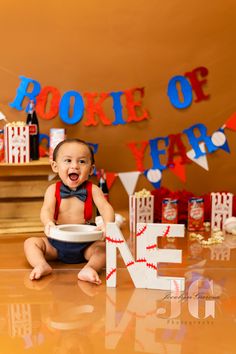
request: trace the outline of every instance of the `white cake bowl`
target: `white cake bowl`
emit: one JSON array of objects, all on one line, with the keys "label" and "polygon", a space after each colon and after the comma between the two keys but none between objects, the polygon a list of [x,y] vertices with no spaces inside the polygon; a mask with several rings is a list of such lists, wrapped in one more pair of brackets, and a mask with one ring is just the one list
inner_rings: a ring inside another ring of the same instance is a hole
[{"label": "white cake bowl", "polygon": [[61,225],[58,225],[54,227],[51,227],[50,230],[49,237],[60,241],[71,242],[76,242],[74,243],[83,242],[91,242],[99,240],[101,240],[102,236],[102,231],[98,230],[96,230],[97,226],[82,224],[65,224]]}]

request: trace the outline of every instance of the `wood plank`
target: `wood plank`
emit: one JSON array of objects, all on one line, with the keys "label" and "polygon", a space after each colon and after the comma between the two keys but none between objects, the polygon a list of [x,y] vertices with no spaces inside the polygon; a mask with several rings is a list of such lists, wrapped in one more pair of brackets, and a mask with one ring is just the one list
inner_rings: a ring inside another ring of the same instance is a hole
[{"label": "wood plank", "polygon": [[41,158],[40,160],[36,161],[32,161],[28,163],[13,164],[5,163],[0,163],[0,176],[47,176],[51,174],[52,174],[51,166],[48,158]]},{"label": "wood plank", "polygon": [[4,228],[0,227],[0,235],[11,234],[26,233],[30,233],[43,232],[43,227],[41,226],[24,226],[20,227],[16,227],[14,228],[12,227],[8,228]]},{"label": "wood plank", "polygon": [[39,215],[37,216],[39,217],[29,218],[1,218],[0,221],[0,227],[15,227],[34,226],[38,226],[42,225]]},{"label": "wood plank", "polygon": [[23,233],[23,234],[28,233],[43,232],[44,227],[43,226],[40,220],[39,216],[36,218],[6,218],[0,219],[0,235],[8,234]]},{"label": "wood plank", "polygon": [[13,198],[13,202],[0,202],[0,219],[5,218],[13,218],[11,219],[20,218],[26,218],[39,217],[41,208],[42,207],[43,199],[34,200],[30,199],[29,198],[29,201],[22,200],[24,201],[14,201],[14,199]]},{"label": "wood plank", "polygon": [[42,180],[35,178],[30,179],[32,180],[24,180],[18,181],[12,180],[4,181],[0,181],[0,199],[5,198],[26,198],[39,197],[43,197],[47,188],[51,183],[46,180]]},{"label": "wood plank", "polygon": [[44,228],[42,223],[41,222],[39,217],[35,218],[27,218],[23,217],[25,218],[11,218],[13,219],[8,218],[0,219],[0,235],[9,234],[16,234],[14,233],[20,234],[40,232],[44,232],[43,231]]}]

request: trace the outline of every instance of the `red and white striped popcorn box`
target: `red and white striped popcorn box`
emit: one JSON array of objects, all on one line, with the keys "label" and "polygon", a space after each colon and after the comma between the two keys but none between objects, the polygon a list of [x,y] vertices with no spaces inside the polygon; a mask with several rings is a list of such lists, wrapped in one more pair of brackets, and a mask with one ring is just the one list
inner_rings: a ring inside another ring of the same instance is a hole
[{"label": "red and white striped popcorn box", "polygon": [[4,140],[5,162],[7,163],[26,163],[30,161],[30,152],[29,131],[29,127],[22,122],[17,122],[13,123],[8,123],[4,128]]},{"label": "red and white striped popcorn box", "polygon": [[[135,253],[136,241],[136,231],[137,223],[153,223],[154,217],[154,196],[150,195],[150,191],[148,195],[143,196],[135,195],[130,195],[129,198],[129,214],[130,236],[130,245],[133,252],[134,255]],[[136,194],[146,194],[141,191]]]}]

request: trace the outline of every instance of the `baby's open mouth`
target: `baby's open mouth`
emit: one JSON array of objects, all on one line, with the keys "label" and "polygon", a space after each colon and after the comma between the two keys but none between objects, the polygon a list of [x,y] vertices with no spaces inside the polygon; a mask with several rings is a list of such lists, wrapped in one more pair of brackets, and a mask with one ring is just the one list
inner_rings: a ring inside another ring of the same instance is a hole
[{"label": "baby's open mouth", "polygon": [[70,180],[73,181],[77,181],[79,177],[80,176],[76,173],[70,173],[69,176]]}]

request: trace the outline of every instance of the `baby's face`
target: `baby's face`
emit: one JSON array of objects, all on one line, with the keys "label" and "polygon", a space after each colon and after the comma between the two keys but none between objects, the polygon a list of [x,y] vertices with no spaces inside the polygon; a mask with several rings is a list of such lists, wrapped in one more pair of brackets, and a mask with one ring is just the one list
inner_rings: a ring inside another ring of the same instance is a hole
[{"label": "baby's face", "polygon": [[75,189],[89,178],[90,175],[92,175],[94,167],[91,162],[91,154],[89,148],[85,145],[81,143],[75,142],[69,142],[62,145],[59,149],[56,160],[52,162],[52,168],[54,172],[58,173],[59,177],[61,178],[62,182],[70,188]]}]

